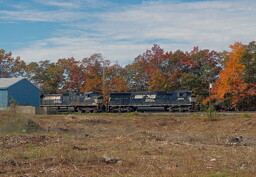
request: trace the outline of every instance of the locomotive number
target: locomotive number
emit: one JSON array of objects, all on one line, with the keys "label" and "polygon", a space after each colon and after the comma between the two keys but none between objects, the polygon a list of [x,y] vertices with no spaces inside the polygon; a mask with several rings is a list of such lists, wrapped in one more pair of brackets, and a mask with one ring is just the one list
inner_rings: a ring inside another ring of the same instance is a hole
[{"label": "locomotive number", "polygon": [[62,101],[60,100],[54,100],[54,103],[57,103],[62,104]]}]

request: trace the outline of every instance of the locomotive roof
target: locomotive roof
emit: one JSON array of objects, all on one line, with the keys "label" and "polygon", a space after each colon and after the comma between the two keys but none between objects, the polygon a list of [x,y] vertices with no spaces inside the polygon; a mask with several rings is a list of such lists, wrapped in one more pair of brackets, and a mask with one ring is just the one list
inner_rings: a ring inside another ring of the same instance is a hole
[{"label": "locomotive roof", "polygon": [[190,90],[173,90],[168,91],[151,91],[137,92],[112,92],[109,94],[114,95],[120,95],[135,94],[153,94],[164,93],[168,93],[179,92],[177,93],[184,92],[193,92]]},{"label": "locomotive roof", "polygon": [[82,92],[80,93],[89,94],[99,94],[96,92],[91,91],[89,92]]},{"label": "locomotive roof", "polygon": [[[65,92],[62,94],[69,94],[78,93],[91,94],[98,94],[98,92],[90,91],[88,92]],[[56,93],[52,93],[54,94],[43,94],[46,95],[60,95]]]}]

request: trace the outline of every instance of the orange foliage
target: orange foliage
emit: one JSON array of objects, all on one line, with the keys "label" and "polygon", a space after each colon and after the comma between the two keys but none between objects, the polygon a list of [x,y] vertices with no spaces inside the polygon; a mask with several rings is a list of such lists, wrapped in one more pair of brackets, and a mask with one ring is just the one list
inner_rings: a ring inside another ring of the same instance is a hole
[{"label": "orange foliage", "polygon": [[168,82],[168,77],[163,74],[163,71],[162,73],[159,69],[155,69],[157,70],[153,71],[152,75],[149,81],[149,86],[148,90],[151,91],[160,90],[164,90],[168,89],[168,86],[170,82]]},{"label": "orange foliage", "polygon": [[225,64],[225,69],[220,72],[220,77],[217,81],[214,88],[212,90],[212,98],[216,100],[217,98],[219,102],[225,101],[223,100],[228,99],[231,101],[233,107],[237,106],[239,102],[243,100],[243,99],[248,93],[248,89],[247,91],[248,86],[243,77],[243,72],[246,68],[245,65],[241,64],[242,58],[244,53],[246,49],[244,45],[240,43],[237,42],[229,47],[233,50],[225,56],[228,58]]}]

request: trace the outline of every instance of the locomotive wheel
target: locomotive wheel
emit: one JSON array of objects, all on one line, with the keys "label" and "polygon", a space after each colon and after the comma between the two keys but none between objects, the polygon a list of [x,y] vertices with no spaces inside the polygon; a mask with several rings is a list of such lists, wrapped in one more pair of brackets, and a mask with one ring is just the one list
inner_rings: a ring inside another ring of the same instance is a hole
[{"label": "locomotive wheel", "polygon": [[133,112],[133,109],[129,107],[128,109],[127,107],[127,111],[128,113]]},{"label": "locomotive wheel", "polygon": [[174,112],[174,109],[173,108],[169,108],[169,112]]},{"label": "locomotive wheel", "polygon": [[113,113],[114,111],[112,107],[109,107],[108,111],[109,113]]}]

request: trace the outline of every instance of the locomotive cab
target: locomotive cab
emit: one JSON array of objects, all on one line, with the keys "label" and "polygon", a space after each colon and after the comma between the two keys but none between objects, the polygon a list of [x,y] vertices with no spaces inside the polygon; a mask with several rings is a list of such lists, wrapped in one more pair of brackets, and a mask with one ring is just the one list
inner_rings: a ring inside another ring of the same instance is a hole
[{"label": "locomotive cab", "polygon": [[186,91],[187,97],[191,105],[191,111],[195,111],[196,109],[196,98],[195,94],[191,91],[187,91],[187,93]]},{"label": "locomotive cab", "polygon": [[194,92],[188,92],[188,98],[191,103],[196,103],[196,96],[192,93]]},{"label": "locomotive cab", "polygon": [[196,98],[192,91],[188,90],[177,90],[172,93],[174,93],[173,95],[169,97],[172,101],[170,106],[167,107],[167,111],[168,110],[171,112],[179,111],[180,112],[190,111],[195,111]]}]

